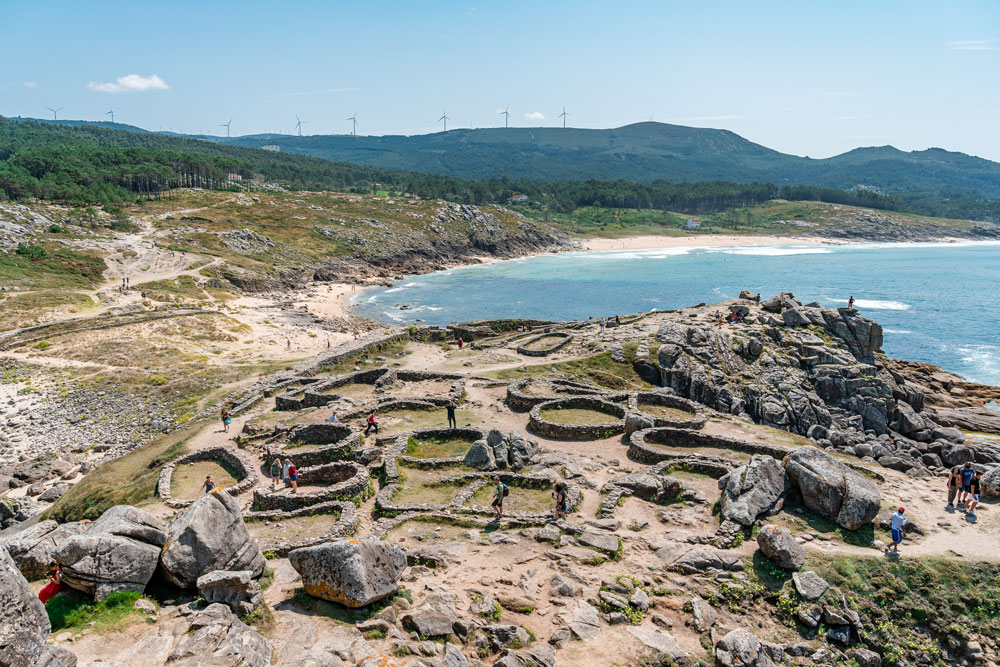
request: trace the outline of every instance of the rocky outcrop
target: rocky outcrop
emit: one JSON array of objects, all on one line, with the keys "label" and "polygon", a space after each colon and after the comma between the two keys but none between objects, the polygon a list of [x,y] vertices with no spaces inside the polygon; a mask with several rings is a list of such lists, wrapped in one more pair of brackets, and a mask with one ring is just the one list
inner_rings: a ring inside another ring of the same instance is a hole
[{"label": "rocky outcrop", "polygon": [[259,577],[265,567],[265,561],[256,542],[250,535],[242,519],[239,502],[220,489],[198,499],[169,525],[167,539],[161,558],[162,569],[167,579],[181,588],[194,589],[200,576],[216,570],[249,570],[254,578]]},{"label": "rocky outcrop", "polygon": [[753,525],[759,517],[775,513],[783,507],[787,485],[784,468],[779,461],[769,456],[753,455],[749,462],[740,466],[718,480],[718,484],[722,492],[720,507],[723,519],[731,521],[745,527]]},{"label": "rocky outcrop", "polygon": [[137,508],[123,505],[110,508],[83,533],[71,537],[59,544],[52,553],[53,560],[63,566],[62,581],[66,584],[100,599],[115,591],[142,591],[155,572],[159,560],[161,549],[167,540],[166,527],[160,520]]},{"label": "rocky outcrop", "polygon": [[762,554],[774,562],[780,567],[787,570],[800,570],[805,563],[805,549],[792,536],[788,530],[772,524],[762,528],[757,537],[757,541]]},{"label": "rocky outcrop", "polygon": [[0,645],[0,667],[74,667],[77,663],[76,657],[65,649],[47,645],[51,627],[45,608],[31,589],[23,575],[19,572],[14,562],[4,549],[0,549]]},{"label": "rocky outcrop", "polygon": [[398,580],[407,566],[406,553],[387,542],[369,538],[365,539],[343,539],[291,551],[288,555],[291,565],[301,576],[305,590],[310,595],[352,607],[362,607],[392,595],[398,590]]},{"label": "rocky outcrop", "polygon": [[270,667],[272,648],[268,641],[257,632],[239,620],[227,606],[216,603],[211,604],[192,618],[190,626],[183,639],[169,655],[167,663],[180,667],[199,667],[203,665],[217,665],[221,667]]},{"label": "rocky outcrop", "polygon": [[995,466],[982,475],[981,482],[981,493],[987,497],[1000,497],[1000,466]]},{"label": "rocky outcrop", "polygon": [[788,454],[784,460],[785,471],[792,485],[797,488],[806,507],[814,510],[845,528],[855,530],[874,519],[880,508],[880,494],[877,486],[871,481],[826,453],[814,447],[801,447]]},{"label": "rocky outcrop", "polygon": [[197,589],[200,595],[209,603],[221,603],[226,605],[235,613],[240,616],[244,616],[254,611],[262,602],[261,589],[252,572],[247,570],[239,571],[230,571],[216,570],[199,577],[197,581]]},{"label": "rocky outcrop", "polygon": [[5,547],[20,571],[26,578],[37,578],[42,576],[51,568],[53,561],[52,554],[58,544],[72,536],[85,532],[91,526],[89,521],[75,522],[60,524],[52,520],[44,520],[0,542],[0,547]]},{"label": "rocky outcrop", "polygon": [[783,654],[783,648],[775,644],[761,640],[746,630],[739,628],[728,633],[719,640],[715,647],[715,656],[718,664],[724,667],[772,667],[776,664],[782,662]]},{"label": "rocky outcrop", "polygon": [[465,465],[480,470],[486,470],[507,469],[518,470],[535,461],[540,452],[537,441],[526,439],[519,431],[513,431],[508,434],[496,429],[491,429],[487,434],[486,438],[475,441],[468,451],[463,461]]}]

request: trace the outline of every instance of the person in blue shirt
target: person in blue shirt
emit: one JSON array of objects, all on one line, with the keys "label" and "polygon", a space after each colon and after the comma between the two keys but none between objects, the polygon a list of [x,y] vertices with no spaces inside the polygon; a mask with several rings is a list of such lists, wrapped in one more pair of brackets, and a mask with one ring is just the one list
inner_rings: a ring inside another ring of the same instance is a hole
[{"label": "person in blue shirt", "polygon": [[905,510],[903,507],[899,507],[898,511],[894,513],[890,516],[890,531],[893,544],[890,550],[897,553],[899,544],[905,536],[905,521],[904,514]]},{"label": "person in blue shirt", "polygon": [[961,483],[960,490],[961,494],[959,498],[959,505],[964,509],[969,499],[971,485],[975,470],[972,465],[972,463],[967,461],[961,469]]}]

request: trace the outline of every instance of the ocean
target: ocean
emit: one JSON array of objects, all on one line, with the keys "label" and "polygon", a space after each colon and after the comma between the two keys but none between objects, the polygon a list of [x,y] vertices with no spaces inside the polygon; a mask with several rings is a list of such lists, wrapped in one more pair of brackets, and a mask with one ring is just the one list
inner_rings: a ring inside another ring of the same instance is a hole
[{"label": "ocean", "polygon": [[360,315],[395,324],[423,323],[440,325],[477,319],[518,317],[551,320],[568,320],[676,308],[737,297],[742,288],[765,298],[780,291],[791,291],[803,303],[815,301],[830,307],[844,306],[852,294],[862,314],[880,322],[884,329],[884,350],[890,357],[934,363],[969,380],[1000,386],[1000,242],[958,242],[954,243],[901,243],[826,245],[773,245],[576,252],[537,256],[405,277],[391,287],[367,290],[354,296],[354,310]]}]

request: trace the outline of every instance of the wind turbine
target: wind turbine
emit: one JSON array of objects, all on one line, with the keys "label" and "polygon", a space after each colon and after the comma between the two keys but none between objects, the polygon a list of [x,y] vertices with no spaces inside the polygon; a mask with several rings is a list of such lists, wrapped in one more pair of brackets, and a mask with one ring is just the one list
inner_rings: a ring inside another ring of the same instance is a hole
[{"label": "wind turbine", "polygon": [[509,105],[501,112],[499,112],[499,115],[504,115],[505,117],[505,128],[508,128],[509,118]]},{"label": "wind turbine", "polygon": [[114,123],[114,114],[113,107],[109,108],[111,109],[104,115],[110,115],[111,118],[111,122]]},{"label": "wind turbine", "polygon": [[296,128],[298,132],[298,136],[302,137],[301,125],[305,123],[304,122],[300,120],[298,116],[296,114],[297,125],[296,123]]},{"label": "wind turbine", "polygon": [[230,136],[230,128],[232,120],[232,118],[225,124],[220,124],[221,127],[226,127],[227,129],[227,138],[231,137]]},{"label": "wind turbine", "polygon": [[437,120],[443,122],[443,126],[445,133],[447,130],[447,120],[451,119],[446,115],[446,113],[444,109],[442,116]]},{"label": "wind turbine", "polygon": [[565,105],[563,108],[563,112],[559,115],[563,120],[563,129],[567,128],[566,127],[566,117],[571,114],[566,113]]},{"label": "wind turbine", "polygon": [[57,109],[53,109],[52,107],[45,107],[48,109],[53,112],[54,118],[54,120],[57,120],[57,113],[63,109],[63,107],[61,107]]},{"label": "wind turbine", "polygon": [[352,116],[352,117],[347,118],[346,120],[352,121],[353,124],[352,129],[352,136],[356,136],[356,127],[357,123],[356,116],[356,110]]}]

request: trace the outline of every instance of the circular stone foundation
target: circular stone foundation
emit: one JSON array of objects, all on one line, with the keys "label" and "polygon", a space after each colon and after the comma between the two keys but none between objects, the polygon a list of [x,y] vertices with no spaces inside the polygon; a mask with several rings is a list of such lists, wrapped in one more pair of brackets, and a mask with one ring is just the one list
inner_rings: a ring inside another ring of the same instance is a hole
[{"label": "circular stone foundation", "polygon": [[171,494],[170,486],[176,466],[206,461],[217,462],[230,470],[234,476],[238,479],[238,483],[224,489],[229,495],[235,496],[245,492],[254,486],[258,481],[258,475],[252,462],[248,460],[242,452],[224,447],[211,447],[186,454],[172,461],[162,468],[157,485],[157,496],[167,505],[174,508],[181,508],[189,506],[196,499],[174,499]]},{"label": "circular stone foundation", "polygon": [[[516,352],[525,356],[540,357],[546,356],[557,351],[570,342],[573,338],[570,334],[558,332],[543,334],[533,337],[516,347]],[[545,339],[551,339],[550,344],[540,346],[536,344],[547,340]]]},{"label": "circular stone foundation", "polygon": [[353,503],[344,501],[330,501],[291,511],[275,510],[245,513],[244,519],[252,536],[257,540],[262,552],[273,552],[280,556],[286,556],[289,551],[354,534],[359,522],[357,510]]},{"label": "circular stone foundation", "polygon": [[334,462],[299,470],[298,493],[291,493],[291,488],[280,488],[274,492],[270,490],[270,483],[258,485],[254,490],[252,507],[256,511],[276,510],[291,511],[334,500],[347,500],[368,495],[370,480],[369,470],[364,466],[353,462]]},{"label": "circular stone foundation", "polygon": [[417,459],[426,461],[445,460],[449,461],[462,460],[475,441],[486,438],[486,432],[473,428],[441,429],[425,429],[417,430],[405,436],[400,436],[401,442],[396,455],[408,459]]},{"label": "circular stone foundation", "polygon": [[788,450],[760,443],[714,435],[692,430],[669,427],[658,427],[637,431],[630,436],[628,457],[647,463],[656,463],[691,456],[700,456],[699,452],[672,452],[661,449],[656,446],[688,450],[693,449],[723,450],[748,455],[760,454],[768,455],[780,460],[787,454]]},{"label": "circular stone foundation", "polygon": [[686,429],[699,429],[703,427],[706,421],[702,408],[695,402],[681,397],[657,392],[639,392],[635,397],[634,401],[630,398],[630,407],[645,416],[653,420],[655,427],[670,427]]},{"label": "circular stone foundation", "polygon": [[342,460],[348,458],[353,450],[360,446],[360,433],[345,424],[333,423],[320,423],[295,426],[286,433],[267,443],[265,449],[265,468],[276,458],[283,460],[287,458],[293,461],[298,469],[302,469]]},{"label": "circular stone foundation", "polygon": [[[626,410],[623,406],[600,398],[579,396],[548,401],[534,406],[530,411],[528,428],[531,432],[546,438],[557,440],[597,440],[609,438],[623,433]],[[560,411],[563,411],[564,419],[560,419]],[[593,413],[595,417],[588,417],[588,413]],[[608,419],[602,421],[602,415]],[[591,419],[595,420],[591,423],[587,423]]]}]

